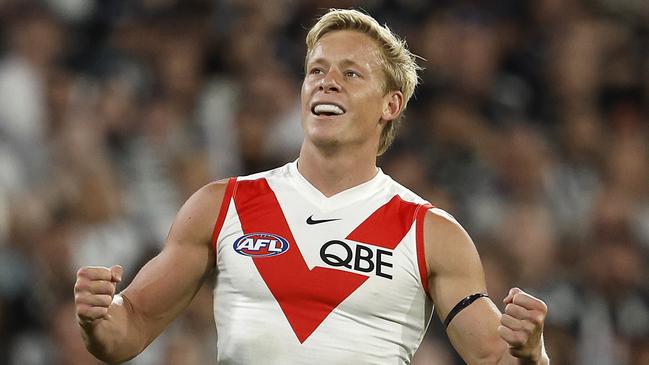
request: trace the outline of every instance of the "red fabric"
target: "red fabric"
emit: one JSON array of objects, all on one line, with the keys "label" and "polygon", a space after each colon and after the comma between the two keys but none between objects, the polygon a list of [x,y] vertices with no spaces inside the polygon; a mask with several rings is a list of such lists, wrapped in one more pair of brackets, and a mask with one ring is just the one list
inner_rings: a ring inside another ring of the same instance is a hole
[{"label": "red fabric", "polygon": [[416,239],[417,255],[419,270],[421,278],[422,285],[425,292],[430,296],[428,285],[428,274],[425,254],[424,239],[424,224],[425,216],[427,211],[433,207],[429,204],[425,204],[420,206],[420,208],[417,212],[416,223]]},{"label": "red fabric", "polygon": [[396,247],[410,229],[415,218],[415,213],[419,205],[402,200],[397,194],[390,201],[378,209],[371,215],[366,220],[347,236],[347,239],[359,242],[367,243],[384,248],[392,250]]},{"label": "red fabric", "polygon": [[236,183],[236,178],[234,177],[229,179],[225,190],[220,209],[215,225],[212,235],[212,245],[214,252],[215,258],[216,260],[217,247],[217,243],[218,237],[221,231],[226,216]]}]

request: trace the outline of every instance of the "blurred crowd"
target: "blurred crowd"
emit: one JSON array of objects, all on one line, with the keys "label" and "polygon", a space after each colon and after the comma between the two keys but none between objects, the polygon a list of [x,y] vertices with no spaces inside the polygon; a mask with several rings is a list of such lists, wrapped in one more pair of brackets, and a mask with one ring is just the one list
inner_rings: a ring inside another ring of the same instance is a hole
[{"label": "blurred crowd", "polygon": [[[649,356],[649,2],[639,0],[508,0],[489,2],[473,0],[305,0],[0,0],[0,338],[0,363],[13,365],[50,364],[98,364],[84,349],[75,320],[72,290],[76,271],[81,265],[124,265],[127,283],[144,263],[159,251],[177,209],[192,192],[209,181],[271,168],[296,159],[301,141],[299,93],[305,52],[304,37],[309,27],[329,6],[362,8],[405,38],[424,70],[395,145],[379,160],[380,166],[397,180],[455,216],[471,234],[482,257],[490,295],[499,307],[508,287],[516,285],[544,299],[549,307],[545,340],[553,365],[648,365]],[[216,341],[208,282],[182,317],[131,364],[215,364]],[[438,318],[434,318],[414,364],[448,365],[461,364],[447,340]]]}]

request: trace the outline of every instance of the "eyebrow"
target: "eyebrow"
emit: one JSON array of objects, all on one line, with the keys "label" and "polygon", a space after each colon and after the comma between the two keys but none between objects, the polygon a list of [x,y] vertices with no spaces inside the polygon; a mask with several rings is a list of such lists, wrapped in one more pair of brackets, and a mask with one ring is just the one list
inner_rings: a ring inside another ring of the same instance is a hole
[{"label": "eyebrow", "polygon": [[[358,63],[350,59],[343,59],[340,63],[343,67],[352,66],[360,68],[362,68],[362,66]],[[315,64],[330,65],[330,62],[325,59],[321,57],[314,59],[308,61],[307,65]]]}]

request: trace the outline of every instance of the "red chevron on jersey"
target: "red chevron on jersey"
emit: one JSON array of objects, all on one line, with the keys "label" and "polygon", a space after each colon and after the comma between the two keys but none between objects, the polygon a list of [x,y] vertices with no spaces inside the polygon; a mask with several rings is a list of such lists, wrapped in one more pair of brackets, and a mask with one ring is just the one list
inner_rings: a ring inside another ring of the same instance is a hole
[{"label": "red chevron on jersey", "polygon": [[[289,240],[290,248],[285,254],[268,259],[264,258],[252,258],[258,272],[277,301],[299,341],[303,343],[336,307],[363,284],[369,278],[364,275],[330,268],[316,267],[309,269],[289,227],[275,194],[271,189],[266,179],[238,181],[234,196],[234,202],[244,233],[265,232],[276,234]],[[405,202],[396,196],[392,200],[377,210],[352,232],[347,238],[353,240],[392,249],[396,247],[408,231],[414,220],[417,204]]]},{"label": "red chevron on jersey", "polygon": [[284,254],[271,259],[253,258],[253,262],[264,281],[282,309],[299,341],[303,343],[332,311],[336,307],[362,284],[368,276],[327,268],[317,267],[309,270],[290,230],[275,195],[265,179],[239,182],[234,201],[244,233],[261,232],[271,232],[281,236],[288,240],[291,248]]},{"label": "red chevron on jersey", "polygon": [[416,217],[416,211],[420,205],[402,200],[397,194],[390,201],[378,209],[353,231],[346,238],[354,241],[366,243],[392,250],[399,244],[412,225]]}]

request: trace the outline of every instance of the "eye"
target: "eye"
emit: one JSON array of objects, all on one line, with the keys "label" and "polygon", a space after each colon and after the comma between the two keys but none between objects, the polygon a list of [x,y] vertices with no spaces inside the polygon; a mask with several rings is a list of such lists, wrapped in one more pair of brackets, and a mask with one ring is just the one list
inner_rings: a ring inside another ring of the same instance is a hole
[{"label": "eye", "polygon": [[360,76],[360,74],[355,71],[351,70],[346,70],[348,71],[345,71],[344,75],[349,78],[359,78]]},{"label": "eye", "polygon": [[320,75],[324,73],[324,72],[321,68],[317,67],[315,67],[310,70],[309,74],[314,75]]}]

